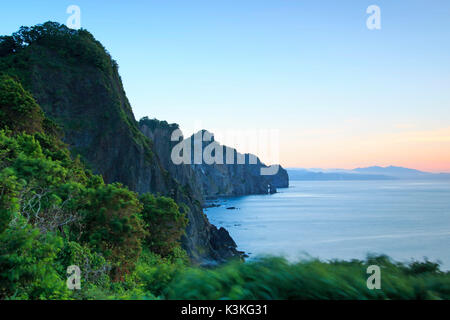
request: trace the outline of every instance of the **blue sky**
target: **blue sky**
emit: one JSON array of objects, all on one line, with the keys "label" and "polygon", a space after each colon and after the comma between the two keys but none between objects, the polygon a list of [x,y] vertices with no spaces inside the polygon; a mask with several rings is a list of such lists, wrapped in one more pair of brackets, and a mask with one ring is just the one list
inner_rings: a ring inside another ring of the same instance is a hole
[{"label": "blue sky", "polygon": [[[436,171],[450,171],[450,142],[450,1],[304,1],[300,0],[180,1],[60,1],[40,0],[3,3],[0,15],[0,34],[10,34],[23,25],[32,25],[50,20],[65,23],[68,16],[65,9],[72,4],[80,6],[82,27],[92,32],[118,62],[126,91],[137,118],[147,116],[179,123],[182,128],[190,128],[200,121],[203,128],[213,131],[234,128],[266,128],[279,129],[282,137],[281,163],[288,166],[313,167],[351,167],[369,165],[401,165]],[[366,8],[373,3],[381,8],[381,30],[367,30],[366,25]]]}]

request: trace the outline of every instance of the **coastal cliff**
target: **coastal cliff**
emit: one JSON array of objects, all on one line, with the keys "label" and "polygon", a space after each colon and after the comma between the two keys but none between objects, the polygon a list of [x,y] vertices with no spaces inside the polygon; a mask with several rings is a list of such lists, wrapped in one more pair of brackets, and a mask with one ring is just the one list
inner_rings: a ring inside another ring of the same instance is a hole
[{"label": "coastal cliff", "polygon": [[140,131],[125,93],[118,70],[118,66],[101,44],[86,30],[71,30],[60,24],[49,22],[32,28],[22,27],[19,33],[3,38],[0,56],[0,72],[14,77],[31,93],[43,110],[46,116],[58,125],[62,130],[62,140],[67,143],[73,156],[80,156],[83,161],[94,172],[102,175],[106,183],[120,182],[134,191],[141,193],[147,192],[171,197],[179,204],[184,204],[189,222],[183,241],[183,247],[195,263],[219,262],[231,258],[240,256],[235,243],[224,229],[218,229],[210,224],[202,209],[198,195],[175,180],[164,167],[165,160],[158,156],[163,153],[156,151],[153,142]]}]

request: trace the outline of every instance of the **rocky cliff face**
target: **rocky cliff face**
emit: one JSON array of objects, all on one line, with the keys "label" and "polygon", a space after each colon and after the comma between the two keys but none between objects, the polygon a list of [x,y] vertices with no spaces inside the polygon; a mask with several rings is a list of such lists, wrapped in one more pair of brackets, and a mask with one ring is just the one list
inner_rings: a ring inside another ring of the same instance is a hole
[{"label": "rocky cliff face", "polygon": [[14,39],[15,45],[0,51],[0,73],[6,73],[18,78],[33,95],[48,117],[60,125],[64,132],[64,140],[69,146],[74,155],[80,155],[93,171],[102,175],[107,183],[120,182],[137,192],[150,192],[172,197],[179,203],[187,204],[189,224],[182,244],[195,262],[221,261],[239,255],[234,242],[225,230],[219,230],[210,223],[202,211],[201,204],[196,191],[189,190],[187,181],[177,182],[164,167],[168,160],[158,156],[165,154],[157,148],[163,148],[159,144],[155,147],[151,140],[140,131],[123,88],[117,65],[98,41],[87,31],[74,31],[55,23],[47,23],[32,30],[20,33],[24,39]]},{"label": "rocky cliff face", "polygon": [[[289,186],[289,178],[286,170],[280,166],[275,174],[271,175],[265,175],[261,173],[263,168],[268,169],[268,166],[261,162],[259,158],[254,155],[246,154],[240,154],[236,149],[224,146],[214,140],[213,135],[207,131],[203,131],[202,134],[212,137],[210,142],[203,142],[202,147],[203,152],[206,146],[215,150],[222,149],[223,156],[220,164],[216,163],[212,164],[195,164],[192,166],[197,178],[201,185],[202,194],[206,197],[231,196],[238,196],[252,194],[267,194],[277,192],[277,188],[285,188]],[[233,155],[234,163],[227,165],[226,158],[227,151]],[[243,159],[242,164],[238,163],[239,158]],[[193,136],[190,141],[193,141]],[[254,159],[253,163],[251,158]]]},{"label": "rocky cliff face", "polygon": [[[174,165],[170,157],[172,149],[178,142],[171,142],[171,136],[173,131],[179,128],[177,124],[168,124],[165,121],[151,120],[147,118],[139,122],[140,128],[144,135],[150,138],[154,143],[155,149],[161,159],[163,159],[162,164],[180,184],[193,191],[198,200],[210,197],[227,196],[235,196],[253,194],[264,194],[276,192],[277,188],[289,187],[289,179],[286,170],[280,166],[278,172],[274,175],[261,175],[261,168],[267,168],[256,156],[256,163],[252,165],[249,159],[250,155],[241,155],[234,148],[229,148],[229,152],[233,152],[235,160],[240,156],[245,157],[245,162],[242,164],[226,164],[226,155],[224,150],[222,164],[188,164]],[[201,148],[202,153],[207,145],[226,149],[211,138],[211,142],[203,142]],[[192,154],[194,149],[194,138],[190,137],[187,141],[191,142],[191,148]],[[191,154],[191,163],[194,163],[193,155]],[[211,134],[204,131],[198,134]]]},{"label": "rocky cliff face", "polygon": [[162,165],[171,175],[185,190],[189,190],[195,199],[201,203],[203,200],[203,192],[198,183],[196,174],[190,165],[180,164],[182,165],[175,165],[171,159],[171,149],[178,143],[171,141],[171,136],[173,131],[179,129],[178,124],[169,124],[165,121],[160,121],[155,119],[151,120],[147,118],[144,118],[139,121],[139,127],[142,133],[152,141],[154,149],[160,159]]}]

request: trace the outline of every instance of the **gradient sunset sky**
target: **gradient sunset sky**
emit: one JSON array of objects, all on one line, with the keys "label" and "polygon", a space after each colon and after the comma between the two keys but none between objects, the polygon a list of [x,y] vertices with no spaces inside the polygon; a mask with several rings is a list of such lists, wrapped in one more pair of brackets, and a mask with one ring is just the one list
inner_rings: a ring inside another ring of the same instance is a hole
[{"label": "gradient sunset sky", "polygon": [[[280,161],[285,167],[348,168],[376,165],[396,165],[437,172],[450,172],[450,1],[363,1],[244,0],[116,1],[83,1],[39,0],[1,3],[0,34],[12,34],[22,25],[33,25],[50,20],[65,23],[68,17],[65,9],[72,4],[80,6],[82,27],[92,32],[118,62],[123,82],[137,119],[146,116],[180,124],[182,129],[201,125],[212,132],[231,129],[279,129],[281,141]],[[367,30],[367,7],[373,3],[381,8],[381,30]]]}]

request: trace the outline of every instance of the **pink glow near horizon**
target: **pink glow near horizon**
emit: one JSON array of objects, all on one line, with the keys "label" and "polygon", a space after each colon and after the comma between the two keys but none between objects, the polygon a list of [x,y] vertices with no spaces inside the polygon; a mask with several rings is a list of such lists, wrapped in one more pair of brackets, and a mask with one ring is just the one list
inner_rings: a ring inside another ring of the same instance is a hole
[{"label": "pink glow near horizon", "polygon": [[351,169],[360,167],[379,166],[383,167],[390,166],[405,167],[434,173],[445,172],[450,172],[450,128],[444,128],[422,131],[410,131],[395,133],[385,133],[369,136],[348,134],[339,136],[331,134],[309,136],[305,138],[300,135],[293,134],[292,138],[287,137],[281,144],[280,161],[283,166],[290,167],[334,169],[332,168]]}]

